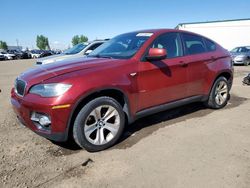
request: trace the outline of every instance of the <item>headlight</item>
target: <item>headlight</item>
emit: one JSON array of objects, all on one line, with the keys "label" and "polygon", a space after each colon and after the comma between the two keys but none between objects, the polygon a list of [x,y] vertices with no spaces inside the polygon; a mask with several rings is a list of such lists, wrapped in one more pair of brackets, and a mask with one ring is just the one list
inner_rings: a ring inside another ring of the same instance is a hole
[{"label": "headlight", "polygon": [[68,84],[54,83],[52,84],[39,84],[34,86],[30,89],[29,93],[31,93],[39,95],[43,97],[54,97],[59,96],[63,94],[67,91],[69,90],[72,85]]}]

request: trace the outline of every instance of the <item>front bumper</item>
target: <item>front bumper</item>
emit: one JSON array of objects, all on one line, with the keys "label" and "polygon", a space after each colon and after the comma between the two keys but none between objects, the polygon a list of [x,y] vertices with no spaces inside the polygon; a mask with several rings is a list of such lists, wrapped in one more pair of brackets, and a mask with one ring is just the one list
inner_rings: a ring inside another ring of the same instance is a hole
[{"label": "front bumper", "polygon": [[233,59],[233,64],[246,64],[248,60],[245,58],[237,58]]},{"label": "front bumper", "polygon": [[[40,98],[39,96],[31,95],[27,95],[23,98],[16,95],[14,91],[12,89],[11,96],[11,101],[13,109],[16,114],[19,121],[26,127],[27,127],[39,135],[51,140],[62,142],[67,140],[68,138],[68,132],[67,125],[71,110],[69,106],[69,108],[59,109],[51,109],[54,105],[54,101],[51,99],[47,99],[45,103],[43,100],[39,100]],[[49,115],[51,119],[51,123],[50,128],[49,130],[39,128],[39,126],[31,120],[31,116],[32,112],[37,112]]]}]

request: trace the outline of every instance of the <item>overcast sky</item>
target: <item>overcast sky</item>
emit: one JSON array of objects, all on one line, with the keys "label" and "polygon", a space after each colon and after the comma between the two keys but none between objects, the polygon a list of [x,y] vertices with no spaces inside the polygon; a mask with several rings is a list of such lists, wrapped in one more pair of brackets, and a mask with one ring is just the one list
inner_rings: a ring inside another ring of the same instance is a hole
[{"label": "overcast sky", "polygon": [[16,39],[22,47],[36,48],[36,35],[42,34],[49,38],[50,44],[52,48],[64,49],[71,45],[71,40],[74,35],[79,34],[85,34],[90,40],[106,38],[111,38],[118,34],[130,31],[153,28],[174,28],[177,24],[185,22],[210,21],[217,20],[233,19],[250,18],[250,0],[211,0],[207,1],[189,0],[185,1],[171,0],[158,0],[154,1],[150,0],[9,0],[0,0],[0,40],[6,41],[8,45],[17,45]]}]

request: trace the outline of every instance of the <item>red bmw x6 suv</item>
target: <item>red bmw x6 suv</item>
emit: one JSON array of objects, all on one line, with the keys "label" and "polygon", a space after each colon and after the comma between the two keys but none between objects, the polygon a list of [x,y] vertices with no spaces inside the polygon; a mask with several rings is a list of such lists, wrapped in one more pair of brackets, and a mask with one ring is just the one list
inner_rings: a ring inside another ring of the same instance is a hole
[{"label": "red bmw x6 suv", "polygon": [[128,33],[117,36],[99,47],[86,58],[76,59],[41,66],[22,73],[15,81],[15,85],[11,93],[11,102],[19,120],[26,126],[38,134],[51,140],[58,141],[66,141],[71,135],[79,146],[89,151],[99,151],[114,145],[122,134],[125,124],[130,124],[140,117],[189,103],[200,101],[210,108],[217,109],[224,107],[229,99],[229,92],[232,86],[233,70],[230,54],[218,44],[208,38],[192,33],[178,30],[160,29],[158,30],[147,30]]}]

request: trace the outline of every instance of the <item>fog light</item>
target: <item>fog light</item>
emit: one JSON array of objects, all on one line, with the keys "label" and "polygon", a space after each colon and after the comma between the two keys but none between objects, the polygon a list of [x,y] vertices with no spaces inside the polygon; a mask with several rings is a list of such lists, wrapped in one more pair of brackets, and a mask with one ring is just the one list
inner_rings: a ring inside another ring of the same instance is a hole
[{"label": "fog light", "polygon": [[51,124],[51,123],[50,119],[46,116],[41,116],[39,119],[39,123],[43,126],[47,126],[47,125]]},{"label": "fog light", "polygon": [[[36,124],[34,125],[37,125],[40,130],[42,127],[46,129],[50,127],[49,126],[51,123],[50,116],[49,116],[45,114],[36,112],[32,112],[31,116],[31,120]],[[38,125],[39,123],[39,127]]]}]

